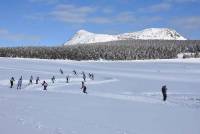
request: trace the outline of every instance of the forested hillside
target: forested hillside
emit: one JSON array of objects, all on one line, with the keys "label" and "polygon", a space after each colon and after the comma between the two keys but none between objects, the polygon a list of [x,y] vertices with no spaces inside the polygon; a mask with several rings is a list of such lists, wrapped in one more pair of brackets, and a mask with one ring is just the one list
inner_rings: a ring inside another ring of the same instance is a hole
[{"label": "forested hillside", "polygon": [[17,57],[30,58],[53,59],[61,59],[82,60],[96,60],[100,59],[113,60],[125,60],[148,59],[165,59],[176,58],[179,53],[193,53],[192,57],[199,57],[200,47],[200,41],[198,40],[175,41],[165,40],[126,40],[122,41],[115,41],[102,43],[88,44],[74,45],[58,47],[13,47],[15,48],[8,47],[0,48],[0,57]]}]

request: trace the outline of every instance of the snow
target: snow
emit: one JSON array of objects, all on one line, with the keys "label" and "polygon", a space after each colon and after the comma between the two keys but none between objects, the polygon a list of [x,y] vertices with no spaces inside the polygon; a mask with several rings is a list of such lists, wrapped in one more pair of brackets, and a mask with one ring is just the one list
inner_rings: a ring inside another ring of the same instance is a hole
[{"label": "snow", "polygon": [[[162,60],[123,61],[80,61],[58,60],[44,60],[34,59],[12,58],[0,58],[0,125],[1,134],[14,134],[12,133],[29,134],[200,134],[200,91],[199,87],[200,79],[200,59],[184,59]],[[86,73],[94,73],[95,79],[93,80],[87,79],[86,85],[88,94],[83,94],[80,88],[82,79],[80,74],[83,70]],[[47,91],[43,91],[41,84],[27,85],[31,74],[35,78],[40,75],[40,84],[45,79],[48,84]],[[163,102],[160,90],[165,83],[168,89],[168,98],[166,102]],[[17,81],[22,74],[23,78],[23,85],[21,90],[16,90],[16,85]],[[12,76],[16,79],[14,88],[9,88],[9,80]],[[71,76],[70,83],[65,83],[65,78],[68,74]],[[71,73],[74,69],[78,71],[79,75],[75,76]],[[55,74],[56,80],[53,85],[50,79]],[[62,76],[59,71],[60,67],[65,72]]]},{"label": "snow", "polygon": [[195,57],[195,53],[192,53],[187,52],[183,53],[180,53],[176,56],[179,58],[186,58]]},{"label": "snow", "polygon": [[118,39],[118,37],[116,36],[104,34],[97,34],[91,33],[87,31],[83,30],[81,30],[77,32],[73,38],[66,43],[64,44],[66,45],[81,44],[93,43],[98,42],[103,42],[114,41]]},{"label": "snow", "polygon": [[115,41],[119,40],[136,39],[150,40],[154,39],[165,40],[186,40],[186,38],[185,38],[175,31],[176,30],[165,28],[148,28],[150,29],[145,29],[141,31],[129,33],[126,33],[117,35],[99,34],[92,33],[85,30],[80,30],[75,34],[73,38],[66,42],[64,45],[68,45],[83,44],[93,43],[102,42]]}]

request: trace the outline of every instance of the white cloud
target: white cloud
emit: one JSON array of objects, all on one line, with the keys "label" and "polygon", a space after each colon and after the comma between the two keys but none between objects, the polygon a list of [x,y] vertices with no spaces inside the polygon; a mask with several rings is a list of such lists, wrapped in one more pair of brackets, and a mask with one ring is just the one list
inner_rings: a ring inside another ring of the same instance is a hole
[{"label": "white cloud", "polygon": [[79,7],[72,5],[64,4],[60,4],[62,5],[57,5],[54,10],[49,13],[49,15],[53,17],[58,20],[65,22],[74,23],[83,23],[87,22],[87,20],[88,16],[96,11],[96,8],[94,7],[87,6]]},{"label": "white cloud", "polygon": [[170,2],[183,3],[188,3],[195,2],[199,2],[199,0],[165,0],[166,2]]},{"label": "white cloud", "polygon": [[20,40],[29,40],[36,41],[40,40],[40,37],[32,35],[28,35],[16,33],[12,33],[5,29],[0,29],[0,39],[7,40],[11,40],[15,41]]},{"label": "white cloud", "polygon": [[[62,5],[58,5],[48,14],[56,20],[68,23],[91,23],[102,24],[115,22],[118,23],[126,23],[135,21],[135,17],[133,13],[131,12],[121,12],[117,14],[113,14],[114,10],[110,8],[104,8],[89,6],[79,6],[64,4],[60,4]],[[102,15],[99,15],[100,14]]]},{"label": "white cloud", "polygon": [[102,12],[106,14],[110,14],[114,12],[113,8],[105,7],[107,8],[103,8],[102,11]]},{"label": "white cloud", "polygon": [[0,35],[8,34],[8,31],[4,29],[0,29]]},{"label": "white cloud", "polygon": [[132,23],[136,21],[136,17],[134,13],[133,12],[129,12],[125,11],[126,12],[121,12],[115,15],[105,16],[96,17],[88,18],[88,21],[86,22],[93,23],[105,24],[108,23]]},{"label": "white cloud", "polygon": [[[129,11],[120,11],[122,12],[117,11],[110,7],[104,7],[104,8],[96,6],[78,6],[70,4],[59,4],[49,11],[45,13],[38,13],[34,15],[30,15],[25,17],[29,19],[40,20],[47,20],[52,19],[56,21],[60,21],[61,22],[74,24],[78,25],[86,23],[97,24],[116,24],[118,23],[125,24],[151,22],[149,23],[158,21],[162,18],[155,16],[157,17],[152,16],[142,17],[138,15],[133,12]],[[158,11],[158,7],[154,7],[157,8]]]},{"label": "white cloud", "polygon": [[181,17],[173,20],[171,23],[175,24],[176,26],[182,28],[182,29],[193,30],[200,30],[200,16],[190,16],[188,17]]},{"label": "white cloud", "polygon": [[132,12],[130,12],[126,11],[128,12],[122,12],[120,13],[115,17],[114,21],[124,23],[131,23],[136,21],[136,18],[134,13]]},{"label": "white cloud", "polygon": [[88,18],[88,22],[93,23],[101,24],[110,23],[113,21],[107,17],[95,17],[93,18]]},{"label": "white cloud", "polygon": [[172,6],[168,3],[162,3],[154,5],[149,8],[151,10],[149,11],[155,12],[166,11],[170,9],[171,7]]},{"label": "white cloud", "polygon": [[40,13],[36,13],[31,15],[29,14],[30,15],[25,15],[24,18],[32,20],[37,20],[44,21],[46,17],[47,19],[48,15]]},{"label": "white cloud", "polygon": [[143,8],[140,8],[139,11],[144,12],[156,12],[167,11],[171,9],[171,4],[167,3],[158,3],[160,4],[151,5],[147,7]]},{"label": "white cloud", "polygon": [[59,0],[29,0],[29,2],[34,3],[39,3],[50,4],[54,4],[59,2]]}]

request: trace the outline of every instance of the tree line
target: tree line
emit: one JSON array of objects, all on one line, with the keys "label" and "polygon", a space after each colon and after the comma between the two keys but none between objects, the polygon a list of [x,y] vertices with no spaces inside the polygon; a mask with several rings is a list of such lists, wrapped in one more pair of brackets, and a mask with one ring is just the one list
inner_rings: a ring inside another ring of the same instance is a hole
[{"label": "tree line", "polygon": [[140,59],[138,60],[145,59],[165,59],[176,58],[179,53],[193,53],[193,57],[200,57],[199,53],[200,51],[200,40],[187,40],[183,41],[173,40],[122,40],[120,41],[114,41],[101,43],[85,44],[74,45],[57,47],[4,47],[0,48],[0,57],[14,57],[29,58],[52,59],[59,59],[82,60],[97,60],[101,59],[110,60],[133,60]]}]

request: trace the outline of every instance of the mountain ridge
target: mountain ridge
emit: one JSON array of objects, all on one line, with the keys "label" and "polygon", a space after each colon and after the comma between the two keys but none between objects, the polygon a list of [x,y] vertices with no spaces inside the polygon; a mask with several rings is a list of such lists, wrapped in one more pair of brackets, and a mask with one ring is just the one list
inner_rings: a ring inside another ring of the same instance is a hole
[{"label": "mountain ridge", "polygon": [[114,35],[104,34],[98,34],[87,31],[83,29],[82,29],[75,33],[75,35],[69,40],[65,43],[64,44],[64,45],[68,45],[85,44],[94,43],[105,42],[123,40],[128,40],[132,39],[139,40],[188,40],[182,36],[177,32],[173,29],[165,28],[149,28],[139,31],[135,32],[118,34]]}]

